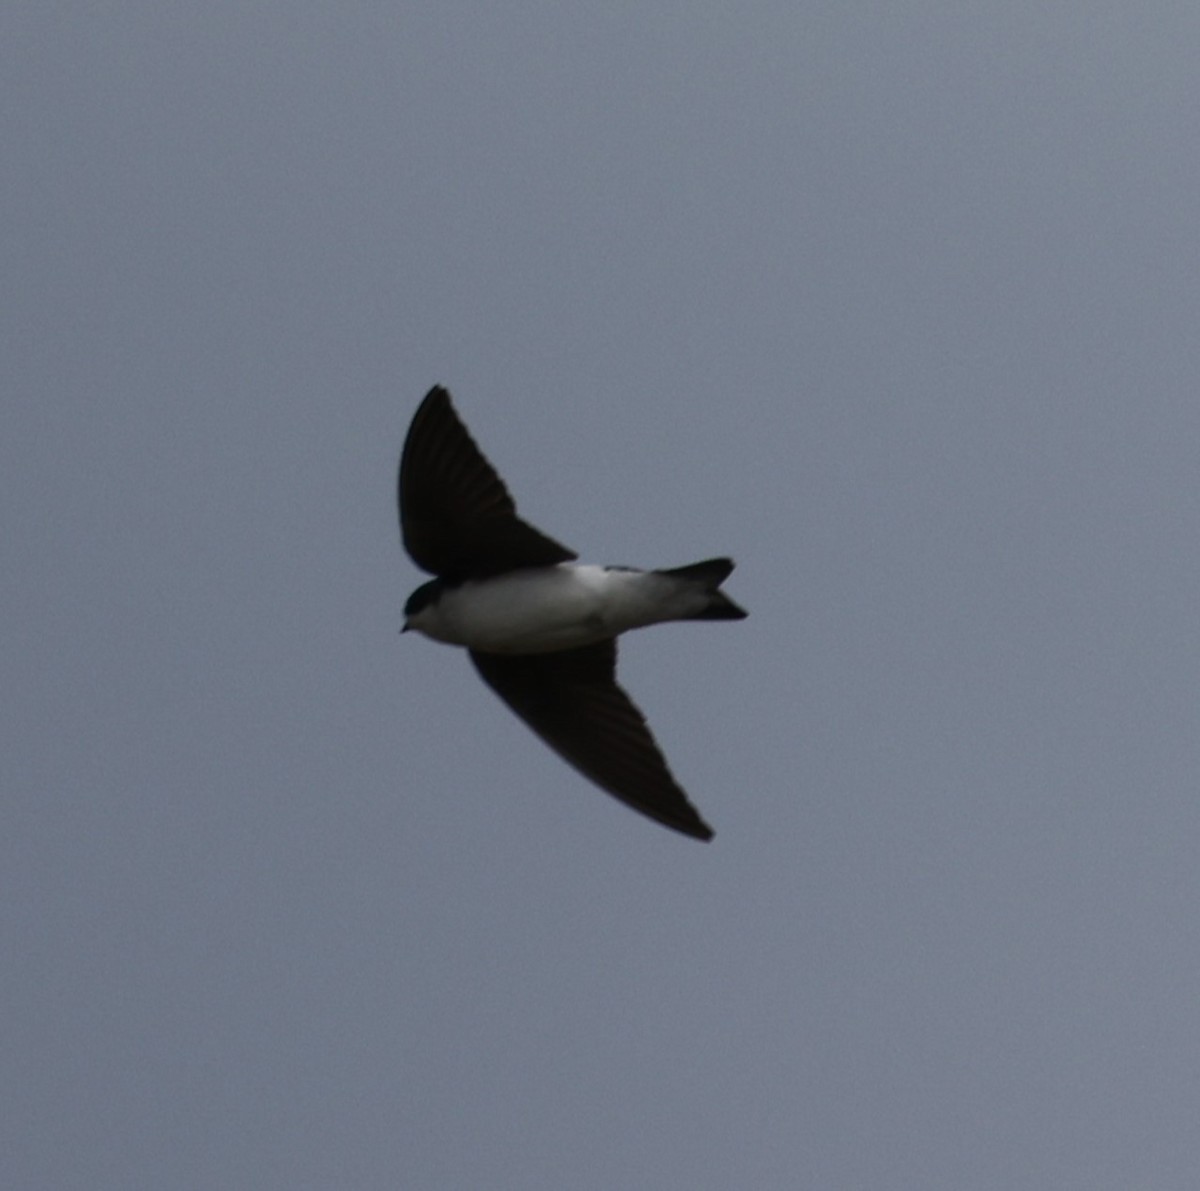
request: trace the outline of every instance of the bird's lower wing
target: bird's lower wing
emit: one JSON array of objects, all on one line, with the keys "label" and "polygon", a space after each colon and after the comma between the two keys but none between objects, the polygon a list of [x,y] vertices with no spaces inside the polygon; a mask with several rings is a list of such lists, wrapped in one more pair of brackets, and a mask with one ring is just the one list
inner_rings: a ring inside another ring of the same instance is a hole
[{"label": "bird's lower wing", "polygon": [[616,640],[608,640],[576,649],[535,655],[501,655],[472,651],[470,657],[482,678],[534,732],[566,761],[607,792],[652,819],[694,838],[708,840],[714,835],[673,778],[642,714],[615,680]]}]

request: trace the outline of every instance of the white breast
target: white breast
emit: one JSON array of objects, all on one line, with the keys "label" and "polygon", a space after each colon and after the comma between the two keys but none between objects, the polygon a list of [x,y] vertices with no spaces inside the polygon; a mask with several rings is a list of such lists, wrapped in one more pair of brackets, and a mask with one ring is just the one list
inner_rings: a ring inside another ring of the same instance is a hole
[{"label": "white breast", "polygon": [[562,564],[552,567],[523,569],[485,580],[468,582],[444,592],[438,601],[410,619],[411,627],[437,640],[489,652],[510,653],[548,652],[576,647],[614,636],[628,629],[672,618],[663,602],[664,586],[652,572],[625,571],[580,564]]}]

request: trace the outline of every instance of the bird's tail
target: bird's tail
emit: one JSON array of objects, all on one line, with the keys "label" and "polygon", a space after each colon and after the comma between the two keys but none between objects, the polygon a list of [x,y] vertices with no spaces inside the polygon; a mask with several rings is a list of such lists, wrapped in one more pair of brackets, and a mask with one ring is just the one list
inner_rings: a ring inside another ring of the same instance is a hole
[{"label": "bird's tail", "polygon": [[656,573],[673,577],[695,585],[708,596],[708,603],[703,609],[688,616],[684,619],[743,619],[749,614],[718,589],[735,567],[733,560],[726,558],[715,558],[676,568],[658,570]]}]

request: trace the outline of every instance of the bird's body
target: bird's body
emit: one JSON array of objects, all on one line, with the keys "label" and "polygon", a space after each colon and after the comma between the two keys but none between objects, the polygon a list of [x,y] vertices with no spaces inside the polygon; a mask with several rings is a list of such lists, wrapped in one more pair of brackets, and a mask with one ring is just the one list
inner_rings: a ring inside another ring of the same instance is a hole
[{"label": "bird's body", "polygon": [[519,518],[510,494],[456,415],[444,388],[430,390],[414,417],[402,455],[399,482],[400,517],[405,546],[419,566],[437,576],[414,591],[405,605],[405,626],[443,643],[465,647],[482,678],[550,747],[599,786],[646,815],[695,838],[708,839],[713,835],[673,778],[640,712],[615,681],[616,637],[629,630],[671,620],[744,618],[747,614],[718,589],[734,565],[720,558],[663,571],[578,563],[574,553]]},{"label": "bird's body", "polygon": [[523,568],[500,575],[441,588],[436,597],[408,618],[408,626],[438,641],[487,652],[507,654],[533,654],[577,648],[652,624],[701,616],[711,605],[711,595],[702,585],[664,572],[563,562],[551,567]]}]

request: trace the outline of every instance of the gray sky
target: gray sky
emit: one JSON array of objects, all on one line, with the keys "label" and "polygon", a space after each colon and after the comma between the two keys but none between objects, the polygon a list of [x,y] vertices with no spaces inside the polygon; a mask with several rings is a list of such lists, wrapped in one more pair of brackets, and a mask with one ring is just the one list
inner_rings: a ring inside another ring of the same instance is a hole
[{"label": "gray sky", "polygon": [[[1200,9],[1183,3],[595,4],[144,3],[9,3],[0,30],[4,186],[2,700],[0,1184],[21,1189],[751,1189],[1192,1191],[1200,1163],[1200,907],[1197,705]],[[621,672],[717,839],[707,847],[671,834],[596,792],[542,747],[451,650],[398,634],[404,597],[423,578],[399,549],[392,492],[399,447],[417,401],[441,381],[533,522],[595,561],[668,566],[729,552],[746,623],[675,625],[625,639]]]}]

